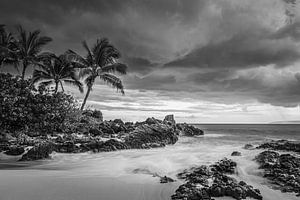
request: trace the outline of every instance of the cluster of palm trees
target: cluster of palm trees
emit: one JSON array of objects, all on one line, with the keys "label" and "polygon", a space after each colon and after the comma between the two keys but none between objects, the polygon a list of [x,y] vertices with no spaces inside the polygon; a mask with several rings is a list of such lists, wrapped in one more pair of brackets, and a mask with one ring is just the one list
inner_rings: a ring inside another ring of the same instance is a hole
[{"label": "cluster of palm trees", "polygon": [[68,50],[63,54],[58,56],[49,52],[42,52],[43,47],[53,40],[49,37],[41,36],[39,29],[32,32],[25,31],[20,25],[17,29],[17,34],[14,35],[6,30],[5,25],[0,25],[0,67],[3,65],[13,65],[17,69],[22,68],[21,75],[23,80],[25,77],[26,71],[30,65],[35,68],[32,76],[32,84],[41,84],[47,87],[51,85],[55,85],[54,93],[58,92],[59,86],[63,92],[64,90],[63,83],[71,84],[78,87],[79,91],[83,93],[83,85],[81,81],[82,79],[87,87],[87,91],[85,97],[81,106],[81,110],[83,110],[97,77],[104,81],[107,84],[115,88],[123,94],[124,94],[124,88],[121,80],[114,73],[126,74],[127,66],[124,64],[118,62],[118,60],[121,56],[119,51],[105,38],[98,39],[91,49],[85,41],[82,42],[83,46],[86,51],[86,56],[82,56],[72,50]]}]

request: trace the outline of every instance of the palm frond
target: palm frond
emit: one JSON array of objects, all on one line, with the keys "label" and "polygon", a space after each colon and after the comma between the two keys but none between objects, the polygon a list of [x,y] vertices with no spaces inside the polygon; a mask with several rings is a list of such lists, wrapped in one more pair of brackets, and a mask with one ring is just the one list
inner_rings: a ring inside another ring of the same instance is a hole
[{"label": "palm frond", "polygon": [[89,75],[84,81],[87,86],[91,88],[92,88],[93,85],[95,80],[95,77],[91,75]]},{"label": "palm frond", "polygon": [[79,90],[82,94],[84,92],[83,85],[80,81],[76,80],[64,80],[65,83],[73,85],[78,87]]},{"label": "palm frond", "polygon": [[79,76],[80,78],[84,78],[85,77],[93,74],[92,71],[93,70],[89,67],[87,68],[83,68],[79,70]]},{"label": "palm frond", "polygon": [[88,45],[86,41],[83,41],[82,44],[83,46],[86,50],[88,54],[87,55],[87,59],[91,61],[93,61],[91,63],[94,61],[94,56]]},{"label": "palm frond", "polygon": [[114,88],[116,88],[118,92],[120,89],[120,91],[123,95],[125,94],[124,89],[124,87],[122,83],[121,79],[120,79],[112,74],[106,73],[99,75],[99,78],[102,80],[107,84],[113,87]]},{"label": "palm frond", "polygon": [[48,80],[50,81],[42,81],[40,84],[46,87],[48,87],[50,85],[54,84],[54,81],[52,80]]},{"label": "palm frond", "polygon": [[117,72],[121,74],[126,74],[127,70],[127,65],[120,63],[115,63],[113,64],[107,65],[103,67],[99,70],[101,70],[101,72],[109,73],[113,72],[111,73]]},{"label": "palm frond", "polygon": [[67,60],[69,60],[75,68],[84,68],[90,65],[87,60],[75,52],[69,49],[69,50],[65,52],[65,54],[67,58]]}]

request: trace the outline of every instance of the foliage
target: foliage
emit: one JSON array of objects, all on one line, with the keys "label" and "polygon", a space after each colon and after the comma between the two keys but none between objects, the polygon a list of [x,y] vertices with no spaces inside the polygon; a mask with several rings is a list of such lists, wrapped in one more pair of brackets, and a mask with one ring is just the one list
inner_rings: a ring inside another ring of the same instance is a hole
[{"label": "foliage", "polygon": [[45,36],[40,36],[40,31],[36,30],[32,32],[28,32],[24,30],[22,26],[19,26],[18,31],[18,36],[16,44],[17,44],[18,50],[18,59],[22,62],[23,66],[22,73],[22,78],[24,79],[25,74],[26,70],[29,65],[35,65],[35,64],[38,60],[43,47],[47,44],[53,40],[49,37]]},{"label": "foliage", "polygon": [[84,40],[83,46],[87,52],[87,56],[83,57],[71,50],[67,52],[73,63],[76,67],[81,68],[80,72],[80,76],[85,79],[85,83],[88,88],[86,95],[82,104],[81,109],[83,110],[87,99],[92,88],[96,78],[98,77],[102,80],[107,84],[115,88],[124,94],[124,88],[121,80],[116,76],[113,73],[117,72],[121,74],[126,74],[127,66],[124,64],[117,62],[117,61],[121,56],[120,52],[105,38],[96,40],[98,41],[96,43],[91,49]]},{"label": "foliage", "polygon": [[35,90],[30,80],[22,80],[20,76],[14,77],[9,74],[0,73],[0,126],[2,129],[13,130],[26,130],[48,133],[55,131],[61,131],[67,116],[71,112],[73,112],[78,109],[77,103],[72,96],[61,92],[52,94],[44,85]]},{"label": "foliage", "polygon": [[17,60],[18,60],[17,55],[17,48],[16,41],[12,34],[12,33],[7,32],[6,28],[5,30],[5,25],[0,25],[0,68],[2,64],[13,64],[16,68]]},{"label": "foliage", "polygon": [[45,86],[48,86],[52,84],[55,84],[55,93],[57,93],[59,84],[60,84],[63,92],[64,90],[62,82],[76,86],[80,90],[78,91],[83,92],[83,87],[82,83],[78,80],[80,78],[77,76],[77,72],[76,69],[68,59],[66,54],[63,54],[59,56],[57,56],[54,54],[44,53],[44,54],[40,56],[40,62],[38,63],[39,69],[35,69],[33,73],[32,83],[34,84],[37,83],[41,84]]}]

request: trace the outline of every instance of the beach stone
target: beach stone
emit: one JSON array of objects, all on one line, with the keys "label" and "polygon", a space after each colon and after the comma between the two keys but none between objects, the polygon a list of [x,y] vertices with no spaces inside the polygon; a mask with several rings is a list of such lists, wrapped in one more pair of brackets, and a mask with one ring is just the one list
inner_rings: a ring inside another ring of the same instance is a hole
[{"label": "beach stone", "polygon": [[241,156],[241,152],[237,151],[233,151],[235,152],[232,152],[231,156]]}]

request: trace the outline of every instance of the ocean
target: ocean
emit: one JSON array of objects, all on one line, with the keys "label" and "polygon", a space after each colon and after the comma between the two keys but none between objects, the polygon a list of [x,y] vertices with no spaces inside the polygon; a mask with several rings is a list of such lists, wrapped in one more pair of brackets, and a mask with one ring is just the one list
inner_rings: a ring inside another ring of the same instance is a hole
[{"label": "ocean", "polygon": [[[254,159],[256,155],[263,150],[249,150],[243,149],[244,145],[249,143],[256,145],[266,141],[284,139],[300,141],[300,125],[278,125],[272,124],[268,125],[256,124],[246,125],[234,124],[199,124],[195,126],[204,130],[205,135],[197,137],[181,137],[176,144],[162,148],[146,150],[127,150],[114,152],[70,154],[53,153],[50,160],[19,163],[0,161],[0,200],[124,200],[168,200],[182,182],[178,180],[172,183],[160,184],[159,178],[153,175],[168,176],[176,179],[176,174],[187,168],[194,166],[211,164],[225,157],[232,159],[238,163],[237,174],[233,176],[239,180],[243,180],[256,188],[260,189],[265,200],[300,200],[293,194],[282,193],[279,191],[273,190],[267,180],[261,177],[262,173]],[[235,157],[230,156],[233,151],[240,151],[243,156]],[[223,200],[232,198],[219,198]]]}]

